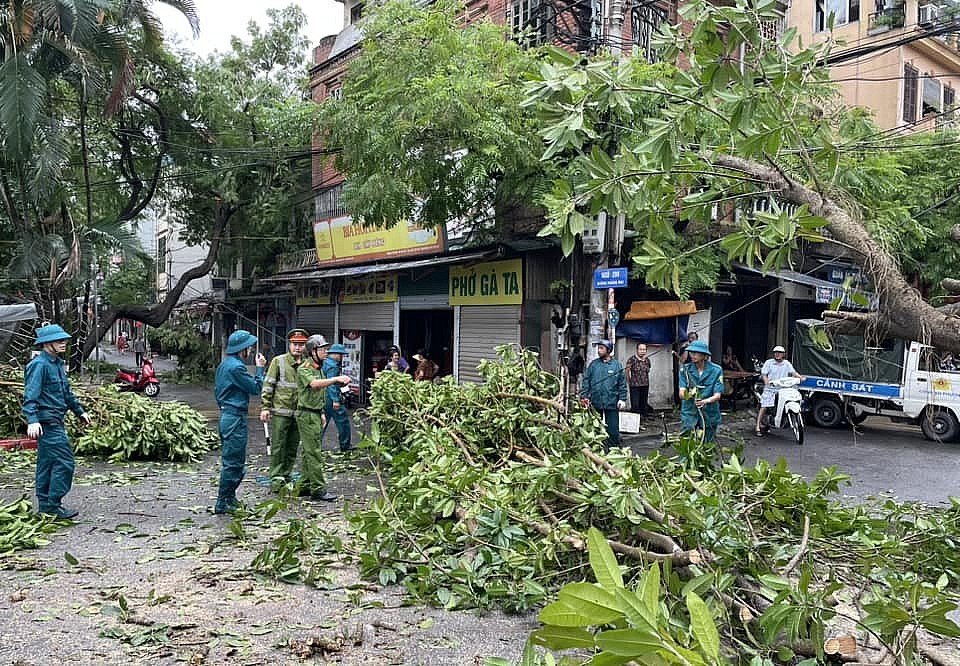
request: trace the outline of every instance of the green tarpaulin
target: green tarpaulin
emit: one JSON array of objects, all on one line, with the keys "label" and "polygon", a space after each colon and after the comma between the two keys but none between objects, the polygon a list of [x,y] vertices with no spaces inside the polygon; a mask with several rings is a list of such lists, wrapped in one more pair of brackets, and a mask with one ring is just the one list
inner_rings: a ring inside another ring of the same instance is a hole
[{"label": "green tarpaulin", "polygon": [[885,340],[877,346],[866,347],[864,337],[830,334],[828,348],[824,349],[814,342],[811,330],[826,326],[822,320],[805,319],[797,321],[793,352],[793,365],[800,374],[881,383],[899,383],[901,379],[905,343],[900,340]]}]

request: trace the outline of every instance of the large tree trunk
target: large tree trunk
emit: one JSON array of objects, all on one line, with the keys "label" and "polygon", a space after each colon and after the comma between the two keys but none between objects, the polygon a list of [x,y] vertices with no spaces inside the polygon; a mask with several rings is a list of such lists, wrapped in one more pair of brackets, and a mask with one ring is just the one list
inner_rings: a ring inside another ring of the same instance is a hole
[{"label": "large tree trunk", "polygon": [[829,230],[834,240],[850,249],[855,261],[872,281],[878,297],[878,310],[874,312],[825,311],[823,317],[839,321],[843,332],[875,335],[879,337],[891,336],[907,340],[917,340],[944,350],[960,352],[960,319],[953,314],[956,308],[937,308],[924,301],[919,292],[905,279],[895,258],[875,240],[865,227],[835,201],[785,176],[782,172],[750,160],[724,155],[714,157],[714,164],[748,175],[763,182],[783,200],[801,205],[806,204],[812,213],[827,220]]},{"label": "large tree trunk", "polygon": [[85,360],[117,319],[130,319],[151,326],[160,326],[167,320],[189,282],[205,275],[211,270],[217,258],[220,244],[229,221],[238,208],[221,202],[216,210],[216,217],[211,234],[208,252],[202,263],[190,269],[183,274],[173,288],[169,290],[163,302],[150,306],[126,305],[109,308],[101,317],[97,329],[83,344],[82,358]]}]

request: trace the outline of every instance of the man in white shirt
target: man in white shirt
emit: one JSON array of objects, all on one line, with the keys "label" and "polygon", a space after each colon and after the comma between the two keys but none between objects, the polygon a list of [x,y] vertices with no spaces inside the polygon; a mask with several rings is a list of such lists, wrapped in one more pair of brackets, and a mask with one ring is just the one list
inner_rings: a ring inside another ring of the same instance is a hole
[{"label": "man in white shirt", "polygon": [[783,346],[778,345],[773,348],[773,358],[766,360],[761,369],[761,377],[765,385],[761,398],[761,404],[758,414],[755,433],[757,437],[763,437],[761,426],[766,409],[774,406],[778,389],[770,383],[789,376],[802,378],[789,361],[785,359],[786,351]]}]

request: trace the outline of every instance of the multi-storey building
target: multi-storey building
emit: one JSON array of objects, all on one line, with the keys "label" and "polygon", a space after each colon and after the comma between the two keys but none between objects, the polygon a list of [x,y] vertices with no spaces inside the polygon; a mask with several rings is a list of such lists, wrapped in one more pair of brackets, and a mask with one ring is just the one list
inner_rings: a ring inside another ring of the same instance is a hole
[{"label": "multi-storey building", "polygon": [[872,110],[881,129],[905,128],[927,130],[952,121],[957,89],[960,84],[960,44],[958,40],[957,7],[937,0],[878,0],[861,4],[860,0],[806,0],[792,3],[786,15],[788,23],[797,28],[799,36],[806,44],[832,37],[840,41],[830,56],[831,76],[840,86],[844,100],[848,105],[864,107]]}]

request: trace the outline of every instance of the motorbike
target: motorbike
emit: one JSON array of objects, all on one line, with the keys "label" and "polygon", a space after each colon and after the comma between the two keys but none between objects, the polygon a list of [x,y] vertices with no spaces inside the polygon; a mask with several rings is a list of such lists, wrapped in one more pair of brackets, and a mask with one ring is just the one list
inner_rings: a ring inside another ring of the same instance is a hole
[{"label": "motorbike", "polygon": [[158,395],[160,391],[160,383],[156,376],[151,359],[145,357],[139,372],[130,371],[122,369],[119,369],[114,379],[114,384],[117,385],[121,392],[141,392],[150,397],[154,397]]},{"label": "motorbike", "polygon": [[[797,444],[802,446],[804,439],[804,427],[801,410],[802,404],[802,395],[796,387],[802,382],[798,377],[785,377],[771,382],[771,386],[778,388],[775,404],[765,412],[761,426],[762,432],[768,432],[773,428],[790,428]],[[764,386],[762,382],[758,382],[755,389],[755,393],[759,406]]]}]

